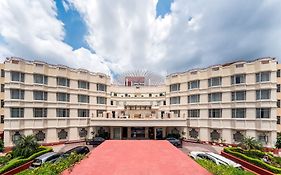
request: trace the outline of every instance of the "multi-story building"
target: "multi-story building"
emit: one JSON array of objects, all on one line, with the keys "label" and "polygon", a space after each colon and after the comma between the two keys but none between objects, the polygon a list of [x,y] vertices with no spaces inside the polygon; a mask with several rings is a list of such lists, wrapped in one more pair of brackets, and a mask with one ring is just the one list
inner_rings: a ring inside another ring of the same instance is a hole
[{"label": "multi-story building", "polygon": [[280,87],[281,89],[280,85],[281,87],[281,64],[277,64],[277,132],[280,133],[281,133],[281,117],[280,119],[281,115],[281,91]]},{"label": "multi-story building", "polygon": [[1,87],[0,96],[1,103],[0,114],[0,139],[3,139],[4,135],[4,130],[3,132],[4,126],[4,76],[5,78],[4,64],[0,64],[1,75],[0,76],[0,83]]},{"label": "multi-story building", "polygon": [[277,63],[275,59],[269,58],[264,58],[248,62],[242,61],[200,69],[196,69],[185,72],[177,73],[166,76],[165,81],[155,81],[144,75],[124,76],[120,83],[111,83],[110,77],[101,73],[94,73],[81,69],[74,69],[59,65],[51,65],[43,62],[22,60],[17,58],[7,58],[4,64],[5,70],[5,109],[4,138],[5,146],[12,146],[14,141],[22,135],[34,134],[39,142],[48,143],[80,140],[97,135],[107,136],[112,139],[160,139],[169,134],[177,134],[188,139],[199,139],[205,141],[220,141],[228,143],[237,143],[245,136],[255,137],[267,146],[273,146],[276,139],[276,81]]}]

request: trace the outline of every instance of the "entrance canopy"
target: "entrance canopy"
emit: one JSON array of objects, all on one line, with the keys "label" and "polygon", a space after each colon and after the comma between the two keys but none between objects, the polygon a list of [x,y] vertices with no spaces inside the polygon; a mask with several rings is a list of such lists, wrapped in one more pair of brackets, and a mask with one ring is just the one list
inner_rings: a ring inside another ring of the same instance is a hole
[{"label": "entrance canopy", "polygon": [[72,168],[71,171],[64,171],[62,175],[133,175],[210,175],[210,173],[185,154],[165,140],[158,141],[154,140],[107,140],[95,149],[91,151],[90,155]]}]

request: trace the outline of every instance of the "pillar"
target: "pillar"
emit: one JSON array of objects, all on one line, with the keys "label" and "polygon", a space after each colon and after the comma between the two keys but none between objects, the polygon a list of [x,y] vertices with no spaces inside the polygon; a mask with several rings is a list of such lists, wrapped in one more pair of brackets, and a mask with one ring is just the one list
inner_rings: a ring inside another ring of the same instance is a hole
[{"label": "pillar", "polygon": [[164,139],[166,136],[166,127],[162,127],[162,135]]},{"label": "pillar", "polygon": [[127,127],[127,134],[128,134],[127,138],[130,139],[131,139],[131,127]]},{"label": "pillar", "polygon": [[148,131],[148,127],[145,127],[145,139],[148,139],[149,138]]}]

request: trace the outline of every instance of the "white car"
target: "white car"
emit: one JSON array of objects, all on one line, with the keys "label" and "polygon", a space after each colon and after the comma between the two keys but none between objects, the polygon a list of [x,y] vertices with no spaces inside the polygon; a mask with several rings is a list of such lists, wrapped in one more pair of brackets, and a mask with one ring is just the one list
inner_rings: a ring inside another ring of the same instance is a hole
[{"label": "white car", "polygon": [[233,161],[222,156],[221,155],[210,152],[205,152],[193,151],[188,155],[194,159],[203,159],[210,160],[217,164],[218,165],[225,165],[232,166],[236,168],[243,169],[243,168],[240,164],[236,163]]}]

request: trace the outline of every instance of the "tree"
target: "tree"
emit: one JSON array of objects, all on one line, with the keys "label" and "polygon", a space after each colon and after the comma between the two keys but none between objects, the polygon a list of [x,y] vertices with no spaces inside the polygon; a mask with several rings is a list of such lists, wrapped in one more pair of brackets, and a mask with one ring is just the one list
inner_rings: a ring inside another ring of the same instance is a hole
[{"label": "tree", "polygon": [[29,135],[27,136],[21,136],[19,140],[17,140],[14,147],[13,148],[12,153],[13,157],[17,157],[22,156],[25,158],[28,157],[37,151],[38,151],[39,145],[36,139],[33,135]]},{"label": "tree", "polygon": [[244,137],[241,142],[240,144],[239,142],[239,146],[244,149],[251,150],[249,149],[254,149],[261,150],[262,148],[262,144],[253,137]]},{"label": "tree", "polygon": [[281,135],[279,133],[277,136],[277,140],[275,146],[277,148],[281,148]]},{"label": "tree", "polygon": [[0,140],[0,151],[1,153],[4,149],[4,144],[3,140]]}]

